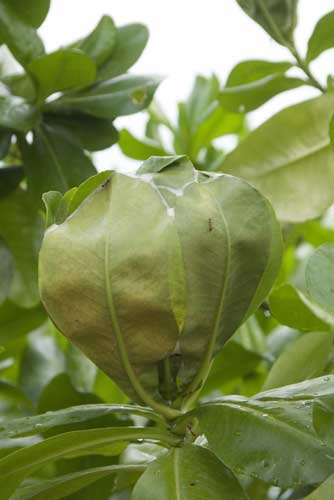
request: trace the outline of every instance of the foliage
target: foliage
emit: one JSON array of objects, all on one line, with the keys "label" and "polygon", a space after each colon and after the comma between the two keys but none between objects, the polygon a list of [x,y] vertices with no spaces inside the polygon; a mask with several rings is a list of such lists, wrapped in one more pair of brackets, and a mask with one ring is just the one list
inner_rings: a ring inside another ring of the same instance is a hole
[{"label": "foliage", "polygon": [[[119,140],[113,119],[148,107],[159,79],[126,74],[147,43],[147,30],[138,23],[118,28],[107,15],[87,37],[48,55],[36,31],[48,12],[49,0],[0,0],[0,41],[5,43],[25,72],[2,76],[3,91],[0,97],[0,276],[0,450],[1,500],[41,499],[98,500],[203,499],[264,500],[331,499],[334,473],[334,369],[333,332],[334,310],[333,281],[334,248],[333,201],[333,77],[328,74],[326,86],[315,77],[309,65],[324,51],[333,47],[333,11],[318,21],[302,57],[294,45],[297,0],[237,0],[242,10],[292,55],[285,61],[242,61],[233,68],[222,89],[217,77],[197,77],[189,98],[178,106],[177,124],[172,123],[155,101],[149,108],[144,140],[122,129],[119,141],[122,152],[145,163],[134,175],[106,171],[96,174],[90,153],[107,148]],[[320,96],[284,109],[248,134],[245,113],[256,109],[280,92],[310,84]],[[40,261],[40,284],[42,299],[53,321],[66,337],[61,336],[41,305],[37,283],[37,261],[45,224],[46,230]],[[279,225],[266,197],[271,201],[283,233],[283,257]],[[225,136],[232,136],[236,146],[230,153]],[[42,217],[42,198],[47,209]]]}]

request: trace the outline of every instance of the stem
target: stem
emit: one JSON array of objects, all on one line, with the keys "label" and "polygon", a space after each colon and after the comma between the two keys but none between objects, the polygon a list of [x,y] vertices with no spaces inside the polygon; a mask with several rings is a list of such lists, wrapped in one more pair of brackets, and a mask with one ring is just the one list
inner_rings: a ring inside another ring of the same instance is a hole
[{"label": "stem", "polygon": [[301,57],[293,41],[286,40],[282,34],[279,28],[270,14],[263,1],[264,0],[257,0],[267,21],[278,42],[284,46],[288,49],[295,59],[299,68],[303,71],[308,78],[308,83],[319,90],[323,93],[327,90],[321,84],[314,76],[310,70],[308,63]]},{"label": "stem", "polygon": [[305,74],[308,78],[311,85],[319,90],[323,93],[326,91],[326,87],[325,89],[320,82],[316,79],[310,70],[308,63],[301,57],[297,50],[295,46],[294,45],[292,46],[288,46],[289,50],[296,60],[298,66]]}]

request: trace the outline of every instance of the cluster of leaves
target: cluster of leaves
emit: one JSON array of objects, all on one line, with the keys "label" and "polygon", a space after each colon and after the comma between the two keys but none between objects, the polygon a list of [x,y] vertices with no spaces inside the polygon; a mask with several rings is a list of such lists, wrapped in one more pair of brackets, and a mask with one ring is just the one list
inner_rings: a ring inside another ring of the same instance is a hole
[{"label": "cluster of leaves", "polygon": [[231,136],[238,140],[245,135],[247,128],[244,115],[238,112],[225,110],[219,101],[221,84],[214,74],[211,78],[197,76],[192,90],[186,101],[178,103],[178,114],[177,123],[173,124],[156,100],[149,108],[145,139],[139,139],[126,129],[121,131],[119,145],[125,155],[136,160],[145,160],[151,156],[160,156],[186,154],[191,160],[197,169],[209,171],[218,170],[222,163],[225,155],[223,150],[216,140],[226,136]]},{"label": "cluster of leaves", "polygon": [[[174,126],[156,104],[150,108],[145,140],[138,140],[125,130],[120,133],[120,148],[130,157],[143,160],[152,155],[188,154],[198,169],[222,171],[246,178],[270,199],[283,226],[285,248],[282,269],[268,300],[243,324],[215,358],[198,407],[171,424],[150,409],[131,405],[118,388],[76,349],[61,338],[47,320],[38,298],[36,261],[44,224],[39,211],[42,192],[59,190],[48,195],[48,222],[61,222],[109,173],[96,175],[76,189],[71,189],[95,172],[88,152],[108,147],[118,139],[112,119],[146,107],[157,84],[157,79],[120,75],[134,63],[146,43],[147,31],[139,24],[116,29],[109,18],[103,18],[92,34],[68,48],[46,56],[35,29],[47,14],[48,1],[0,0],[0,36],[26,72],[2,78],[6,91],[0,98],[1,147],[4,164],[0,169],[0,303],[0,345],[5,346],[0,356],[0,473],[2,480],[0,499],[123,499],[146,500],[178,498],[253,500],[331,499],[334,481],[334,380],[333,376],[334,264],[334,234],[331,209],[327,210],[333,201],[334,153],[331,143],[334,98],[331,74],[326,87],[315,78],[308,65],[324,51],[334,46],[334,15],[332,11],[316,24],[304,59],[296,49],[293,39],[297,0],[237,0],[241,7],[277,42],[290,50],[293,61],[244,61],[232,70],[222,90],[216,78],[198,77],[189,100],[179,105],[178,124]],[[280,92],[310,84],[324,95],[283,110],[245,137],[244,113],[255,109]],[[232,133],[241,141],[228,156],[215,145],[216,139]],[[169,146],[159,132],[165,126],[174,139]],[[286,73],[295,66],[305,76],[293,78]],[[75,71],[57,71],[67,64]],[[27,131],[33,131],[33,139],[27,142]]]}]

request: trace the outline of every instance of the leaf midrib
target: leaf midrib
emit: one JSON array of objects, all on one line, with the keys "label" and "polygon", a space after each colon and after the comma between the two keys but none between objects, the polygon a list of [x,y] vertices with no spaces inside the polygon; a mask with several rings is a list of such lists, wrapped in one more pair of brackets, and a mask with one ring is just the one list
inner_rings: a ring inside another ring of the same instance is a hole
[{"label": "leaf midrib", "polygon": [[[283,169],[288,168],[294,165],[320,153],[330,148],[330,144],[327,139],[325,144],[325,140],[320,147],[311,149],[307,153],[300,156],[286,163],[282,164],[275,165],[271,168],[262,173],[257,174],[257,170],[253,167],[255,162],[250,165],[244,164],[247,169],[254,168],[253,169],[252,173],[239,171],[238,167],[227,167],[226,172],[228,172],[240,175],[245,178],[257,180],[258,179],[264,178],[273,174],[276,174],[282,171]],[[265,163],[263,158],[256,162],[259,163]],[[222,169],[224,171],[224,163]],[[233,155],[233,152],[230,154]],[[334,153],[333,158],[334,160]]]}]

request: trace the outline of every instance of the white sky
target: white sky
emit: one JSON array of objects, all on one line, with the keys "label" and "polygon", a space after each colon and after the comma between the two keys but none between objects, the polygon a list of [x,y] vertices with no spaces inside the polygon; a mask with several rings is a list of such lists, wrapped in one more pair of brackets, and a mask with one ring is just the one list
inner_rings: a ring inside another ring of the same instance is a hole
[{"label": "white sky", "polygon": [[[155,0],[52,0],[49,16],[39,31],[49,52],[88,33],[95,26],[102,15],[107,14],[112,16],[117,25],[140,21],[149,27],[150,39],[143,55],[131,71],[144,74],[157,73],[166,76],[156,95],[159,101],[170,116],[174,118],[176,111],[176,103],[184,98],[188,93],[196,74],[210,75],[213,71],[218,75],[223,83],[232,67],[237,63],[246,59],[286,60],[289,56],[287,50],[272,41],[266,33],[241,11],[235,0],[170,0],[166,2]],[[317,20],[323,15],[334,8],[334,0],[299,0],[299,23],[296,33],[296,39],[300,50],[304,55],[307,40]],[[257,125],[285,105],[316,95],[315,91],[306,87],[277,97],[251,114],[251,124]],[[319,78],[325,81],[328,73],[334,73],[334,51],[325,53],[314,62],[312,68]],[[116,167],[119,161],[124,162],[116,147],[112,147],[111,151],[98,154],[99,167],[105,168]],[[119,125],[130,128],[135,135],[140,136],[143,128],[143,116],[135,115],[117,120]]]}]

